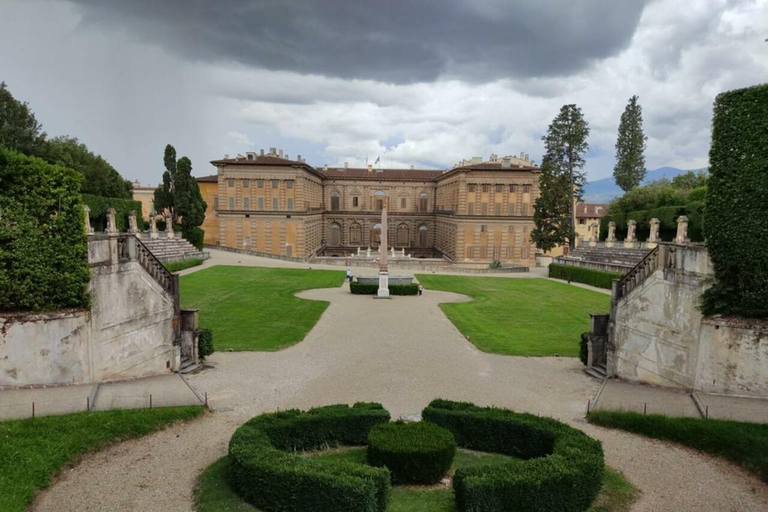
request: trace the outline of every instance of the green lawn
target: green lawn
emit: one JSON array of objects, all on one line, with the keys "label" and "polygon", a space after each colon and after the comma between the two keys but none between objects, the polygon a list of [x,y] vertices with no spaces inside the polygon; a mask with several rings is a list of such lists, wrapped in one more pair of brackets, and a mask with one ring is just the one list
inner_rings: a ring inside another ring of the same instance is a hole
[{"label": "green lawn", "polygon": [[544,279],[421,275],[416,276],[426,289],[449,291],[471,296],[474,300],[466,303],[447,303],[440,306],[457,328],[482,351],[507,355],[528,356],[578,356],[580,334],[589,330],[589,313],[608,313],[611,299],[608,295],[575,286]]},{"label": "green lawn", "polygon": [[204,410],[202,406],[182,407],[81,413],[69,415],[41,417],[31,419],[0,422],[0,509],[4,512],[24,512],[38,490],[47,487],[53,478],[66,464],[74,462],[85,452],[94,451],[114,442],[142,436],[164,427],[178,420],[185,420],[196,416]]},{"label": "green lawn", "polygon": [[599,410],[591,412],[588,418],[589,422],[597,425],[624,430],[648,437],[675,442],[715,456],[721,457],[739,465],[761,478],[764,482],[768,483],[768,425],[764,424],[697,418],[671,417],[660,415],[646,415],[632,412]]},{"label": "green lawn", "polygon": [[[257,512],[256,508],[244,502],[229,486],[226,480],[226,474],[228,459],[224,457],[207,468],[198,479],[195,495],[197,512]],[[452,487],[427,486],[393,486],[388,512],[456,512]],[[632,502],[636,499],[638,491],[618,472],[606,468],[603,489],[588,512],[627,512]],[[465,467],[483,464],[499,464],[509,460],[509,456],[474,452],[458,449],[454,461],[454,467]],[[362,463],[366,461],[366,448],[351,448],[310,454],[328,460],[339,460]]]},{"label": "green lawn", "polygon": [[215,266],[179,278],[182,308],[199,308],[199,326],[212,329],[215,345],[218,351],[234,350],[275,351],[301,341],[318,320],[329,302],[298,299],[294,296],[295,292],[308,289],[338,287],[344,282],[344,271],[334,271],[266,268],[235,266]]}]

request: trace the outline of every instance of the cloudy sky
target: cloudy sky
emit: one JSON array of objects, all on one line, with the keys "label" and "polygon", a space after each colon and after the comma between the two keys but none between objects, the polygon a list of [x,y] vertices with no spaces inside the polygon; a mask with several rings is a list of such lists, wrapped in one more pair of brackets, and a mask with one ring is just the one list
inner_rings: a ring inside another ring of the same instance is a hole
[{"label": "cloudy sky", "polygon": [[160,180],[163,148],[167,142],[192,159],[196,175],[212,174],[211,159],[276,146],[315,165],[361,164],[380,155],[385,165],[445,168],[466,157],[526,152],[540,162],[542,134],[563,103],[578,103],[592,129],[587,169],[591,181],[611,175],[618,119],[630,95],[637,94],[644,109],[648,167],[698,168],[707,164],[712,99],[721,91],[768,81],[768,0],[389,0],[162,0],[0,0],[0,77],[16,97],[30,103],[49,135],[73,134],[107,159],[127,178],[154,184]]}]

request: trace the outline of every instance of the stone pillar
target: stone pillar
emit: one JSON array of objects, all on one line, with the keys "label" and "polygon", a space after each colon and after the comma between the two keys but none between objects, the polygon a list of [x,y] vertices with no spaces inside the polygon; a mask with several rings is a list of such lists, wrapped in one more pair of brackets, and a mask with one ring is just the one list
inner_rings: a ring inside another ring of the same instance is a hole
[{"label": "stone pillar", "polygon": [[150,226],[149,230],[150,234],[150,239],[157,239],[158,237],[158,232],[156,220],[156,214],[152,214],[151,216],[150,214]]},{"label": "stone pillar", "polygon": [[85,223],[86,231],[89,235],[94,233],[94,230],[91,224],[90,220],[89,213],[91,210],[89,206],[85,205],[84,204],[83,210],[84,208],[84,219]]},{"label": "stone pillar", "polygon": [[627,236],[624,242],[624,248],[630,248],[634,247],[636,227],[636,221],[632,220],[628,220],[628,227]]},{"label": "stone pillar", "polygon": [[128,215],[129,225],[128,233],[137,234],[139,230],[138,229],[136,212],[134,210],[130,210]]},{"label": "stone pillar", "polygon": [[167,239],[173,239],[175,235],[174,236],[173,225],[173,219],[171,214],[170,213],[166,213],[164,217],[165,217],[166,225],[166,235]]},{"label": "stone pillar", "polygon": [[389,277],[387,264],[388,262],[388,253],[387,249],[388,245],[388,226],[387,207],[385,202],[381,216],[381,232],[380,255],[379,286],[377,294],[377,298],[389,298],[390,296],[388,285],[388,277]]},{"label": "stone pillar", "polygon": [[659,231],[660,221],[656,218],[654,218],[649,221],[650,227],[650,234],[648,240],[647,239],[648,244],[648,248],[655,248],[660,240],[659,239]]},{"label": "stone pillar", "polygon": [[687,234],[688,224],[688,220],[687,216],[682,216],[678,217],[677,222],[677,231],[675,241],[675,243],[680,244],[685,244],[691,241],[690,240]]},{"label": "stone pillar", "polygon": [[615,233],[616,225],[614,221],[610,221],[608,225],[608,234],[606,240],[606,247],[613,247],[614,243],[616,239]]},{"label": "stone pillar", "polygon": [[106,210],[107,220],[106,233],[111,234],[117,233],[116,220],[116,213],[115,209],[110,207]]},{"label": "stone pillar", "polygon": [[598,238],[598,223],[592,223],[589,228],[590,230],[590,235],[589,246],[593,247],[597,246]]}]

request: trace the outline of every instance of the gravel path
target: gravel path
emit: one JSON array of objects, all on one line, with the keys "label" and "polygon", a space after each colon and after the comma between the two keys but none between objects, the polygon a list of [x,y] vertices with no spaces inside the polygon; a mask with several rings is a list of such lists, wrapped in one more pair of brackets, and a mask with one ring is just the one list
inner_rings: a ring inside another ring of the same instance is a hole
[{"label": "gravel path", "polygon": [[395,416],[419,412],[431,399],[438,397],[492,404],[555,417],[570,423],[603,441],[608,464],[620,470],[644,492],[632,511],[723,511],[755,512],[768,510],[768,488],[755,478],[727,463],[680,448],[616,431],[605,430],[586,424],[583,419],[588,398],[596,392],[598,383],[584,375],[577,359],[508,357],[482,353],[464,339],[437,307],[439,302],[467,300],[464,296],[428,290],[424,297],[396,297],[390,301],[350,295],[345,284],[342,288],[301,292],[303,298],[331,301],[330,306],[303,342],[276,353],[217,353],[210,359],[218,366],[190,378],[193,385],[207,393],[214,412],[203,418],[89,456],[40,496],[31,510],[65,512],[106,510],[179,511],[190,512],[193,508],[192,490],[196,476],[209,464],[226,453],[227,440],[237,426],[255,414],[270,410],[363,400],[381,402]]}]

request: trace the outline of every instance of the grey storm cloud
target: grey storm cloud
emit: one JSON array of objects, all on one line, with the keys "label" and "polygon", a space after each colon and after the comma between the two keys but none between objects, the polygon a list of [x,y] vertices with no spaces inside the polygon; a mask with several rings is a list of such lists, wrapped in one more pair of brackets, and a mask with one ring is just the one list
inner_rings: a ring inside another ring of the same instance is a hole
[{"label": "grey storm cloud", "polygon": [[434,81],[443,77],[478,82],[508,77],[522,78],[566,75],[580,71],[593,62],[614,55],[629,45],[646,2],[642,0],[465,0],[461,1],[431,0],[388,1],[378,0],[130,0],[71,0],[79,7],[85,24],[108,30],[124,31],[139,40],[153,43],[193,61],[233,63],[275,71],[288,71],[348,79],[366,79],[399,84]]}]

